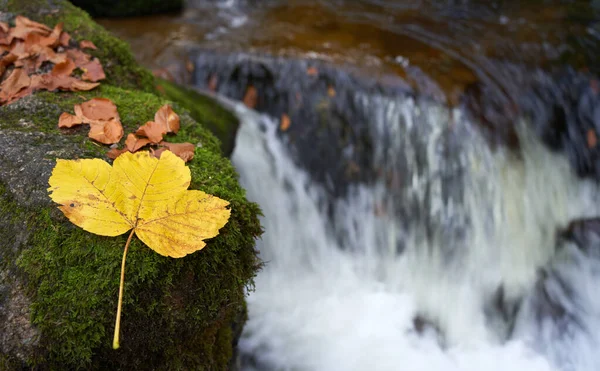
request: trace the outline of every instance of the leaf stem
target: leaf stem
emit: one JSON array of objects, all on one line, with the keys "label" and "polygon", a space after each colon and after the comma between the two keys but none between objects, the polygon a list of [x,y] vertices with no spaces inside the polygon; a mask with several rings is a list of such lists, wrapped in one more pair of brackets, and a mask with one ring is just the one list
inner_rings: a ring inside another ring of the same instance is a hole
[{"label": "leaf stem", "polygon": [[130,233],[125,246],[122,260],[119,291],[118,303],[115,326],[113,342],[113,349],[118,349],[120,345],[119,343],[120,323],[122,307],[122,303],[124,287],[125,267],[126,258],[130,242],[135,231],[135,228],[133,228]]}]

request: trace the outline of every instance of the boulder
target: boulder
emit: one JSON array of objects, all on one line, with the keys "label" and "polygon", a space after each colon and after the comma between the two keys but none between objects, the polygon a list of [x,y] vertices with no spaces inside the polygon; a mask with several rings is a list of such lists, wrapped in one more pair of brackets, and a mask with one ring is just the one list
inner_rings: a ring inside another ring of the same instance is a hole
[{"label": "boulder", "polygon": [[92,21],[88,15],[64,0],[0,1],[0,7],[6,20],[20,14],[51,26],[63,21],[65,30],[76,40],[90,39],[99,48],[91,53],[99,58],[104,66],[107,77],[98,88],[88,92],[38,92],[0,109],[0,265],[0,370],[37,369],[157,369],[222,370],[228,368],[246,315],[245,293],[260,265],[254,248],[255,240],[262,232],[257,216],[260,212],[257,205],[247,201],[231,163],[221,155],[220,142],[204,127],[205,121],[218,121],[219,117],[210,117],[210,101],[197,103],[205,106],[203,119],[196,122],[180,104],[172,103],[181,120],[181,131],[169,141],[197,143],[194,159],[188,164],[192,174],[192,189],[200,189],[229,201],[232,209],[230,221],[204,249],[180,259],[171,259],[158,255],[135,238],[128,252],[121,332],[121,348],[115,351],[111,348],[118,294],[120,265],[126,236],[104,237],[89,233],[71,224],[52,203],[47,192],[49,176],[57,158],[69,159],[98,157],[106,160],[107,147],[88,140],[86,128],[57,129],[58,116],[63,112],[72,112],[73,105],[95,97],[106,97],[116,103],[126,134],[152,118],[155,111],[168,101],[156,93],[153,75],[136,64],[127,46]]}]

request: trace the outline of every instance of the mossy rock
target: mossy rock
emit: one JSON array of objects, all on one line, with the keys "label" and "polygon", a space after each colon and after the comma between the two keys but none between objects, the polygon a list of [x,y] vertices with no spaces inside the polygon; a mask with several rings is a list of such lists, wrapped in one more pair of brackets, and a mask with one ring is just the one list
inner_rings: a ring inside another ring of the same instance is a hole
[{"label": "mossy rock", "polygon": [[[262,232],[257,216],[260,212],[257,205],[247,201],[230,161],[222,157],[219,141],[181,107],[175,107],[181,118],[181,131],[169,141],[176,142],[186,141],[198,144],[194,158],[189,164],[192,175],[191,189],[199,189],[230,201],[232,211],[230,221],[204,249],[180,259],[163,258],[134,238],[128,254],[121,334],[121,349],[115,351],[111,347],[118,292],[120,264],[126,235],[111,238],[93,235],[71,224],[52,203],[47,194],[48,179],[57,158],[71,159],[97,157],[106,159],[107,148],[88,139],[86,127],[58,130],[56,121],[62,112],[72,112],[73,105],[94,97],[106,97],[116,102],[126,132],[151,119],[157,109],[168,101],[153,93],[153,81],[149,73],[135,64],[127,47],[90,21],[86,15],[65,1],[53,0],[51,6],[41,1],[0,3],[13,15],[21,14],[50,25],[63,21],[68,32],[77,39],[90,39],[97,45],[109,77],[99,88],[83,93],[39,92],[0,109],[0,228],[0,370],[37,369],[41,370],[92,369],[227,370],[246,313],[244,297],[259,266],[253,243]],[[121,63],[118,67],[106,63]]]}]

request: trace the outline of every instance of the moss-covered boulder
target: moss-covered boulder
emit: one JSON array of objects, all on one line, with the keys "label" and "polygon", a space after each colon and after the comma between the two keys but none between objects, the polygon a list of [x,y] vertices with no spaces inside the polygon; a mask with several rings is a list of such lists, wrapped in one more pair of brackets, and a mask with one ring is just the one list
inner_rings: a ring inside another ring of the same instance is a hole
[{"label": "moss-covered boulder", "polygon": [[254,248],[255,238],[261,234],[257,205],[247,201],[230,161],[222,157],[218,140],[180,106],[173,104],[181,119],[181,130],[171,141],[187,141],[198,144],[194,160],[189,163],[192,175],[192,187],[231,201],[231,220],[204,249],[180,259],[163,258],[135,239],[128,252],[120,350],[111,349],[118,290],[120,265],[126,236],[110,238],[93,235],[71,224],[51,202],[47,194],[47,182],[56,158],[68,159],[97,157],[106,159],[107,148],[88,140],[86,128],[57,130],[58,116],[65,111],[72,112],[73,105],[94,97],[106,97],[116,102],[126,133],[152,118],[155,111],[167,100],[155,94],[152,75],[135,64],[127,47],[91,21],[87,15],[65,1],[0,1],[7,17],[20,14],[52,26],[59,22],[65,22],[65,28],[75,39],[91,39],[99,48],[94,53],[102,60],[108,78],[98,89],[84,93],[39,92],[0,109],[0,332],[0,370],[39,369],[117,369],[218,370],[227,369],[245,317],[244,295],[259,265]]}]

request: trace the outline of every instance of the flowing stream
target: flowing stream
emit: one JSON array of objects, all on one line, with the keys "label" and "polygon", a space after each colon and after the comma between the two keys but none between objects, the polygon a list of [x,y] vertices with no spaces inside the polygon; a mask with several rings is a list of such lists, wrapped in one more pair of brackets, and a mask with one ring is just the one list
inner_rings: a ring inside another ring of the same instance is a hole
[{"label": "flowing stream", "polygon": [[[596,185],[577,180],[564,156],[551,153],[523,127],[519,134],[522,142],[521,156],[503,150],[493,151],[460,113],[410,99],[378,102],[382,114],[372,122],[382,136],[394,135],[393,146],[385,153],[377,153],[379,161],[395,166],[401,161],[410,180],[393,192],[384,182],[353,188],[350,197],[337,201],[333,218],[322,208],[322,191],[290,158],[284,142],[276,135],[276,122],[238,106],[242,122],[233,159],[249,197],[263,207],[265,234],[258,245],[266,266],[256,279],[256,290],[248,295],[249,317],[240,345],[246,370],[565,370],[599,370],[600,300],[593,287],[600,284],[599,262],[579,256],[576,249],[565,248],[555,257],[555,231],[566,226],[571,219],[599,215]],[[573,311],[572,323],[558,323],[549,318],[536,319],[535,290],[538,268],[553,263],[566,284],[580,289],[570,296],[548,283],[550,295]],[[421,213],[403,220],[396,217],[393,208],[408,205]],[[415,161],[417,152],[424,151],[422,162]],[[469,141],[452,142],[467,135]],[[452,188],[454,193],[444,194],[444,188]],[[522,299],[524,303],[517,312],[517,302]]]}]

